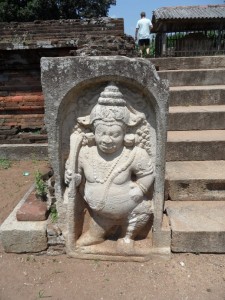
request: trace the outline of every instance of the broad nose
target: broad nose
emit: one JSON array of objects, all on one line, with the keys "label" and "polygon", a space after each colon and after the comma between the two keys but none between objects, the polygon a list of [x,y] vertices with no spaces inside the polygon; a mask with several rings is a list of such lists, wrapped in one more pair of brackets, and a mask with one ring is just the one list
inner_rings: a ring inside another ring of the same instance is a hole
[{"label": "broad nose", "polygon": [[102,140],[103,140],[104,143],[108,143],[107,144],[112,142],[112,140],[110,136],[106,135],[105,135]]}]

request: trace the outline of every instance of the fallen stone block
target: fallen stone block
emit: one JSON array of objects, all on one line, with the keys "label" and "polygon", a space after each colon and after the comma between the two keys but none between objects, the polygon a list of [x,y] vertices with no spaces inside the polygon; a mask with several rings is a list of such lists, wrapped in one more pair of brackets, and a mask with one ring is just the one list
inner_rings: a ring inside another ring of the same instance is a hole
[{"label": "fallen stone block", "polygon": [[47,203],[40,200],[36,199],[35,194],[34,192],[29,195],[34,197],[29,197],[20,208],[17,212],[16,215],[18,221],[43,221],[47,219],[47,215],[48,211],[47,207]]},{"label": "fallen stone block", "polygon": [[3,223],[0,228],[0,236],[3,248],[7,252],[23,253],[30,252],[38,252],[46,250],[48,246],[47,243],[47,221],[39,221],[35,222],[27,221],[18,221],[16,217],[17,212],[25,202],[29,195],[32,191],[34,187],[32,186],[10,215]]}]

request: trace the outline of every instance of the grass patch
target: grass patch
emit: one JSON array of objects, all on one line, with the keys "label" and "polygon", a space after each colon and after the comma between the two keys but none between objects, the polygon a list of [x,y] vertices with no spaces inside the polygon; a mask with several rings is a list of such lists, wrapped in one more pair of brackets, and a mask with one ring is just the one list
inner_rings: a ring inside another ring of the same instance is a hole
[{"label": "grass patch", "polygon": [[7,159],[1,159],[0,157],[0,169],[7,169],[11,167],[11,162]]},{"label": "grass patch", "polygon": [[50,209],[50,216],[52,223],[56,223],[58,220],[58,213],[56,207],[56,206],[57,205],[53,204]]},{"label": "grass patch", "polygon": [[41,299],[46,298],[50,298],[53,296],[48,295],[44,295],[44,291],[42,290],[41,289],[38,293],[38,298]]},{"label": "grass patch", "polygon": [[43,176],[40,172],[39,170],[35,172],[35,186],[36,194],[44,199],[47,193],[47,186],[44,180],[43,181]]}]

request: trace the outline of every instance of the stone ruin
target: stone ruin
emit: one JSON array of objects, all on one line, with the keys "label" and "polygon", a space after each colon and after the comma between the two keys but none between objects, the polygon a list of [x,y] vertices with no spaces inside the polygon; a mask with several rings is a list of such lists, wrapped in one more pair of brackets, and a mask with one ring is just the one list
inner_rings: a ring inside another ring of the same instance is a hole
[{"label": "stone ruin", "polygon": [[84,258],[117,259],[123,259],[127,258],[136,260],[148,257],[153,253],[169,251],[169,233],[163,214],[166,129],[168,90],[167,84],[159,79],[154,67],[150,62],[140,59],[131,59],[123,57],[82,57],[68,58],[42,58],[41,62],[42,72],[42,83],[45,100],[45,122],[48,130],[49,148],[49,155],[55,177],[55,193],[57,209],[59,216],[59,226],[66,240],[67,253],[73,257]]},{"label": "stone ruin", "polygon": [[130,57],[136,56],[134,39],[130,36],[124,35],[124,22],[122,18],[114,19],[107,17],[102,18],[97,18],[77,20],[37,20],[33,22],[1,22],[0,57],[1,70],[0,83],[0,151],[1,157],[9,159],[24,159],[28,158],[32,159],[32,155],[44,159],[47,157],[47,136],[44,121],[44,100],[41,85],[40,57],[90,56],[109,56],[122,55]]},{"label": "stone ruin", "polygon": [[165,155],[166,133],[168,106],[168,85],[166,81],[160,80],[153,65],[149,61],[116,56],[112,57],[91,57],[41,58],[43,92],[45,100],[45,123],[47,128],[49,144],[49,158],[54,174],[54,197],[48,199],[49,206],[56,205],[58,220],[56,224],[51,224],[50,220],[33,222],[29,221],[23,222],[15,218],[24,203],[24,199],[1,227],[2,244],[6,252],[46,252],[55,255],[60,248],[71,257],[89,259],[144,261],[155,255],[170,254],[170,230],[167,218],[163,213],[164,207]]}]

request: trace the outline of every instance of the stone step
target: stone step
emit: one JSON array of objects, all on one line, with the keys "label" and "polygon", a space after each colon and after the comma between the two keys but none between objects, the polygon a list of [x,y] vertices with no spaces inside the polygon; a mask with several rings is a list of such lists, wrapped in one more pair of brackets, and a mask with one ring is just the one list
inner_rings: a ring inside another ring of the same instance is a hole
[{"label": "stone step", "polygon": [[216,130],[225,129],[225,105],[209,105],[207,106],[174,106],[169,108],[169,113],[168,126],[169,130]]},{"label": "stone step", "polygon": [[225,160],[221,160],[215,161],[172,161],[166,163],[166,198],[175,201],[212,201],[221,200],[225,201]]},{"label": "stone step", "polygon": [[189,86],[210,85],[224,85],[225,83],[225,68],[218,68],[216,69],[206,69],[184,70],[174,70],[158,71],[158,73],[161,79],[165,79],[169,80],[169,84],[171,87],[174,86]]},{"label": "stone step", "polygon": [[183,69],[181,70],[190,69],[208,69],[221,68],[225,68],[225,57],[224,55],[221,55],[217,56],[209,56],[187,57],[178,57],[156,58],[151,58],[150,61],[155,65],[157,70],[176,70]]},{"label": "stone step", "polygon": [[170,106],[179,106],[200,105],[224,105],[225,103],[225,85],[211,85],[209,86],[186,86],[170,87]]},{"label": "stone step", "polygon": [[32,143],[34,144],[4,144],[0,145],[0,155],[1,159],[18,160],[36,160],[34,159],[41,160],[47,160],[48,158],[48,144],[46,143],[42,143],[38,144]]},{"label": "stone step", "polygon": [[225,253],[225,202],[221,201],[214,201],[204,202],[200,201],[194,202],[189,201],[187,202],[176,202],[168,201],[166,204],[166,211],[168,215],[171,227],[171,250],[174,252],[206,253]]},{"label": "stone step", "polygon": [[0,227],[0,233],[1,243],[3,247],[6,252],[22,253],[29,252],[39,252],[43,251],[47,249],[47,221],[40,221],[36,222],[30,221],[18,221],[16,216],[17,212],[25,202],[29,196],[32,191],[34,190],[34,186],[31,186],[27,193],[24,196],[8,217],[2,224]]},{"label": "stone step", "polygon": [[225,130],[200,130],[198,131],[168,131],[167,142],[167,153],[166,157],[167,161],[189,161],[196,160],[194,161],[215,160],[225,160]]}]

